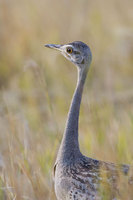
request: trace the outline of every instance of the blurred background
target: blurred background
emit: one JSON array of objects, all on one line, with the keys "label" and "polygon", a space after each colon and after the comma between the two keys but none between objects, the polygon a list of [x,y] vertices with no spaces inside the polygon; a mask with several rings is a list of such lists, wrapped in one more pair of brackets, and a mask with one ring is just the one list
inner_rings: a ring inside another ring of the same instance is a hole
[{"label": "blurred background", "polygon": [[18,0],[0,0],[0,200],[40,200],[44,199],[48,200],[55,199],[53,187],[52,174],[52,169],[63,133],[68,110],[71,98],[74,91],[77,76],[75,67],[64,58],[56,52],[44,48],[44,44],[48,43],[63,44],[77,40],[81,40],[89,45],[92,51],[93,59],[86,83],[82,103],[80,115],[80,146],[83,153],[90,157],[112,162],[133,164],[133,74],[133,0],[125,0],[78,0],[74,1],[68,0]]}]

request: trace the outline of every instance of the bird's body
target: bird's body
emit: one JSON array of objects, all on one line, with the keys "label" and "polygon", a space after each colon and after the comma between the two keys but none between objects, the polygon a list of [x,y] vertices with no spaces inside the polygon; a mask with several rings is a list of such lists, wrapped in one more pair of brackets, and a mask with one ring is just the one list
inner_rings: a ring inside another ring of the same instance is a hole
[{"label": "bird's body", "polygon": [[105,190],[106,188],[106,195],[110,195],[108,199],[112,200],[113,199],[118,199],[115,197],[120,197],[119,190],[119,183],[117,183],[120,177],[124,177],[127,182],[127,176],[129,171],[129,167],[128,165],[116,166],[115,164],[111,163],[107,163],[103,161],[100,161],[80,155],[82,156],[77,158],[71,158],[73,159],[69,163],[64,164],[66,163],[57,162],[55,166],[55,190],[57,197],[57,199],[62,200],[70,200],[68,199],[75,200],[101,200],[103,199],[101,195],[102,195],[100,189]]},{"label": "bird's body", "polygon": [[129,165],[117,166],[112,163],[108,163],[90,158],[83,155],[80,151],[78,139],[78,123],[80,107],[83,89],[88,70],[91,62],[92,56],[90,49],[87,45],[82,42],[75,41],[77,42],[70,43],[66,45],[45,45],[47,47],[59,50],[65,57],[76,65],[78,70],[78,75],[77,84],[72,100],[65,129],[62,140],[59,150],[54,168],[54,174],[55,190],[56,196],[58,200],[99,200],[103,199],[101,194],[108,192],[109,198],[107,199],[116,199],[117,196],[119,196],[119,191],[118,180],[122,175],[127,176],[129,169]]}]

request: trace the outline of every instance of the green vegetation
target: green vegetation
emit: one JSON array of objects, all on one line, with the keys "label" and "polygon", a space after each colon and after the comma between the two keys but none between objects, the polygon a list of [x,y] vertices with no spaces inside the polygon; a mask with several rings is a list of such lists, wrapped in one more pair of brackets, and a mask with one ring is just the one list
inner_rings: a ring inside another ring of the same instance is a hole
[{"label": "green vegetation", "polygon": [[[52,170],[55,158],[63,132],[70,102],[76,82],[76,69],[64,58],[57,53],[48,50],[42,46],[46,43],[67,43],[76,40],[81,40],[89,45],[93,54],[93,60],[87,80],[83,97],[80,116],[80,144],[82,152],[88,156],[102,160],[118,163],[127,163],[132,164],[133,158],[133,68],[133,1],[119,0],[103,0],[99,1],[81,0],[74,1],[66,0],[43,0],[39,1],[31,0],[16,0],[8,1],[2,0],[0,3],[0,200],[30,200],[55,199],[52,178]],[[123,200],[133,198],[129,191],[123,191]],[[107,199],[106,191],[105,193],[105,199]]]}]

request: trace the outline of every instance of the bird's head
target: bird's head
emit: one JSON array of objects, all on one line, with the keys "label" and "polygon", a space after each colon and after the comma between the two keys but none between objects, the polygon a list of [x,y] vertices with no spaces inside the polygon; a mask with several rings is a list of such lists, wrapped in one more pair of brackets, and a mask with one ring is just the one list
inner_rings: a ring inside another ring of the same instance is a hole
[{"label": "bird's head", "polygon": [[77,41],[63,45],[49,44],[47,44],[44,46],[50,48],[55,49],[61,52],[64,56],[65,57],[70,61],[74,63],[78,68],[84,70],[84,69],[88,69],[92,59],[92,56],[90,48],[84,43],[80,41]]}]

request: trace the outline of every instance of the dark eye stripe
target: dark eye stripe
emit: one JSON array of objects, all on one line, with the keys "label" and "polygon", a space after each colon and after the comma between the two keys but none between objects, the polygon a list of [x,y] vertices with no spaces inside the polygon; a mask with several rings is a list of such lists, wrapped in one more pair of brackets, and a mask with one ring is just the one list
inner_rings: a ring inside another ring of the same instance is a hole
[{"label": "dark eye stripe", "polygon": [[81,62],[77,62],[77,64],[84,64],[85,62],[83,58]]},{"label": "dark eye stripe", "polygon": [[77,51],[73,51],[74,54],[79,54],[81,53]]},{"label": "dark eye stripe", "polygon": [[86,63],[84,61],[84,58],[81,63],[82,64]]}]

